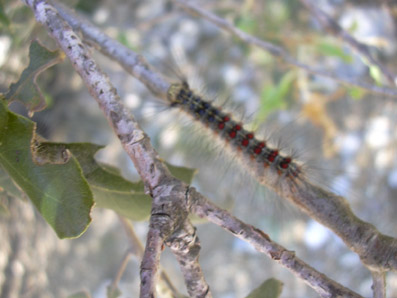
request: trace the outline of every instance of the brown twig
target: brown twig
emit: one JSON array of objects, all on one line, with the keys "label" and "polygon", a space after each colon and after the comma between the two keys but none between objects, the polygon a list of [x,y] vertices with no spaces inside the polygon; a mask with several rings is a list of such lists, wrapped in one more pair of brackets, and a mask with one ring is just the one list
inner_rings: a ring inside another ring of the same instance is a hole
[{"label": "brown twig", "polygon": [[[127,235],[127,238],[130,244],[129,250],[140,260],[142,260],[144,252],[144,248],[141,242],[136,234],[132,225],[129,220],[122,216],[119,216],[119,219],[121,222]],[[174,297],[181,298],[185,296],[180,293],[175,287],[164,270],[160,268],[160,281],[163,285],[163,287],[170,291],[173,298]]]},{"label": "brown twig", "polygon": [[209,287],[205,282],[201,269],[198,265],[198,261],[200,248],[200,243],[196,232],[196,228],[187,220],[186,220],[182,229],[174,233],[175,234],[167,239],[166,243],[174,254],[178,261],[184,276],[188,291],[188,292],[192,298],[194,294],[200,293],[198,297],[208,297],[209,291]]},{"label": "brown twig", "polygon": [[195,214],[212,222],[222,227],[230,232],[235,236],[248,242],[255,247],[256,250],[267,255],[276,262],[280,263],[301,279],[316,291],[322,297],[361,297],[360,295],[342,286],[303,262],[302,260],[297,257],[293,251],[290,251],[278,244],[272,241],[269,236],[260,230],[250,225],[244,223],[234,217],[224,210],[216,206],[200,194],[196,192],[194,188],[190,188],[189,195],[191,198],[191,211]]},{"label": "brown twig", "polygon": [[378,86],[361,82],[347,78],[342,78],[337,75],[330,72],[318,69],[300,62],[290,55],[287,51],[280,47],[269,42],[261,40],[238,29],[229,22],[208,11],[204,10],[195,3],[191,1],[177,0],[172,0],[178,5],[191,15],[203,18],[248,44],[251,44],[260,48],[266,51],[272,55],[283,60],[289,65],[300,68],[310,73],[326,77],[346,85],[356,86],[373,93],[377,93],[392,97],[397,97],[397,90],[383,86]]},{"label": "brown twig", "polygon": [[118,285],[124,273],[127,266],[129,260],[130,260],[132,253],[129,249],[125,252],[125,253],[120,263],[120,265],[114,278],[111,284],[108,289],[108,292],[113,293],[115,293],[118,289]]},{"label": "brown twig", "polygon": [[[25,0],[26,4],[33,10],[36,20],[44,25],[72,63],[76,71],[82,78],[91,95],[95,98],[121,142],[122,146],[132,160],[145,185],[146,192],[153,197],[152,210],[146,248],[141,267],[141,297],[155,297],[155,285],[161,249],[165,240],[175,232],[179,231],[187,219],[188,212],[186,207],[185,194],[187,185],[173,178],[166,167],[158,157],[157,153],[151,145],[148,137],[141,129],[133,117],[121,102],[116,90],[111,84],[107,75],[103,73],[91,56],[86,47],[72,29],[60,16],[54,7],[45,0]],[[144,69],[139,68],[137,72],[142,73]],[[211,297],[210,293],[204,297]],[[205,280],[201,277],[200,282]],[[203,289],[208,290],[208,286]]]},{"label": "brown twig", "polygon": [[386,296],[386,273],[384,272],[376,272],[372,271],[373,285],[372,284],[373,296],[375,298],[385,298]]}]

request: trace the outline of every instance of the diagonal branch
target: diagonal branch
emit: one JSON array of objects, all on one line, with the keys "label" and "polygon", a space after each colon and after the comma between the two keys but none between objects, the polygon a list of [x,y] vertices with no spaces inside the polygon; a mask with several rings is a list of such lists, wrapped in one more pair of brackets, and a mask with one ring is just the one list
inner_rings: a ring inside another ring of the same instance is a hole
[{"label": "diagonal branch", "polygon": [[[269,42],[261,40],[238,29],[229,22],[208,11],[204,10],[192,1],[178,0],[172,0],[178,5],[191,15],[203,18],[248,44],[251,44],[264,50],[274,56],[283,60],[288,64],[302,69],[310,73],[318,75],[332,79],[346,85],[356,86],[373,93],[377,93],[392,97],[397,97],[397,90],[392,88],[377,86],[347,78],[342,78],[335,74],[334,74],[327,70],[318,69],[300,62],[290,55],[287,51],[280,47]],[[394,76],[393,78],[393,84],[394,82]]]},{"label": "diagonal branch", "polygon": [[278,244],[272,241],[269,236],[262,231],[250,225],[244,223],[231,215],[226,211],[218,207],[197,192],[194,188],[190,188],[189,193],[191,200],[191,204],[190,208],[192,212],[202,218],[205,218],[211,222],[220,226],[230,232],[235,236],[253,245],[257,251],[265,254],[275,261],[281,264],[288,269],[316,291],[322,297],[361,297],[361,296],[337,283],[308,265],[296,256],[294,252],[290,251]]}]

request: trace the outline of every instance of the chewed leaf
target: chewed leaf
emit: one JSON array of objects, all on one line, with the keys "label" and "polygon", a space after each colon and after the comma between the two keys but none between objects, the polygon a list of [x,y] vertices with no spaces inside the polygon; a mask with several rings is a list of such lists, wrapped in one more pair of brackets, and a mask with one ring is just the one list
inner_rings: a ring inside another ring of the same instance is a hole
[{"label": "chewed leaf", "polygon": [[[145,194],[144,186],[142,182],[132,182],[123,178],[118,169],[113,167],[96,161],[94,157],[97,151],[104,147],[90,143],[69,143],[71,144],[45,142],[39,139],[32,142],[32,151],[36,163],[43,164],[50,162],[53,163],[65,163],[72,155],[77,159],[83,171],[84,176],[87,180],[94,195],[94,199],[97,207],[110,209],[130,219],[137,221],[146,220],[150,214],[152,200],[150,196]],[[195,170],[167,165],[173,175],[187,183],[190,183],[195,173]]]},{"label": "chewed leaf", "polygon": [[40,166],[33,162],[30,145],[35,132],[35,124],[27,118],[20,116],[9,111],[6,106],[4,100],[0,100],[0,164],[17,185],[24,191],[36,207],[43,217],[52,227],[60,238],[70,238],[79,236],[85,231],[91,221],[90,212],[93,205],[93,200],[92,193],[88,184],[77,161],[73,156],[64,164],[52,164],[48,163]]},{"label": "chewed leaf", "polygon": [[51,164],[64,164],[68,162],[71,156],[71,155],[65,144],[51,143],[45,142],[41,142],[35,135],[31,143],[31,147],[32,157],[33,161],[38,165]]},{"label": "chewed leaf", "polygon": [[264,282],[257,288],[249,294],[246,298],[276,298],[280,297],[283,285],[283,283],[277,279],[271,278]]},{"label": "chewed leaf", "polygon": [[4,95],[8,101],[20,100],[26,107],[32,113],[42,110],[46,107],[46,103],[45,98],[40,89],[37,83],[37,79],[40,74],[47,69],[63,60],[64,56],[61,51],[51,51],[40,45],[38,41],[34,41],[30,44],[29,53],[30,62],[28,67],[23,71],[19,79],[16,83],[11,84],[9,91]]}]

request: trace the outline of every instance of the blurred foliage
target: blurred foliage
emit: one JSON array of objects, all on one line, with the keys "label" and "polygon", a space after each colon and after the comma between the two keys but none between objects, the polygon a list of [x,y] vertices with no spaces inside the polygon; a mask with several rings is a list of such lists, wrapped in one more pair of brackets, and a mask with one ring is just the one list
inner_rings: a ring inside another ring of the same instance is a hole
[{"label": "blurred foliage", "polygon": [[10,24],[10,21],[6,14],[5,15],[4,8],[4,3],[2,2],[0,2],[0,24],[1,28],[5,27],[8,28]]},{"label": "blurred foliage", "polygon": [[78,0],[73,2],[77,2],[75,5],[76,10],[89,14],[91,14],[100,6],[102,1],[98,0],[97,1],[87,0]]},{"label": "blurred foliage", "polygon": [[272,278],[265,281],[257,288],[249,294],[246,298],[279,298],[281,294],[283,285],[283,283],[276,279]]},{"label": "blurred foliage", "polygon": [[0,164],[21,189],[27,194],[43,217],[53,228],[60,238],[67,238],[76,237],[82,234],[87,228],[91,221],[90,214],[93,203],[92,194],[77,162],[73,157],[62,164],[47,164],[39,166],[33,162],[30,148],[35,132],[35,126],[33,122],[26,118],[8,111],[4,100],[1,100],[0,107]]},{"label": "blurred foliage", "polygon": [[343,62],[348,63],[352,63],[353,59],[351,55],[347,54],[340,46],[330,42],[325,41],[318,44],[317,43],[317,48],[318,52],[326,56],[332,57],[336,57],[340,58]]},{"label": "blurred foliage", "polygon": [[273,85],[265,85],[262,91],[261,96],[261,101],[260,108],[256,116],[255,123],[262,123],[270,113],[280,110],[285,109],[287,105],[288,95],[290,94],[293,83],[296,78],[296,73],[294,69],[292,71],[285,73],[277,84]]},{"label": "blurred foliage", "polygon": [[68,296],[67,298],[91,298],[91,296],[88,292],[84,291],[80,291],[82,292],[78,292],[74,294]]}]

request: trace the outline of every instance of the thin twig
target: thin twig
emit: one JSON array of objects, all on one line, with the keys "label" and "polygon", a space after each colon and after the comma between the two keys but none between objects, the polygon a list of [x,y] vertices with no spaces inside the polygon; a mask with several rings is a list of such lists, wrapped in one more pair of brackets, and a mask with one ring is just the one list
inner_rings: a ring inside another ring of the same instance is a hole
[{"label": "thin twig", "polygon": [[372,271],[373,284],[372,286],[373,294],[373,298],[385,298],[386,296],[386,273],[384,272],[378,272]]},{"label": "thin twig", "polygon": [[[110,82],[108,76],[102,72],[91,56],[86,47],[68,24],[60,17],[55,8],[45,0],[26,0],[25,3],[33,10],[36,20],[45,26],[50,34],[56,41],[72,63],[76,71],[80,75],[89,91],[98,103],[122,144],[124,150],[128,153],[144,183],[146,192],[153,197],[151,217],[147,243],[141,267],[141,297],[155,297],[155,285],[161,249],[164,242],[175,230],[180,229],[187,217],[188,213],[186,205],[185,196],[187,185],[173,178],[166,167],[158,157],[157,153],[151,145],[148,137],[141,129],[133,117],[123,105],[115,89]],[[211,297],[210,293],[204,297]],[[140,73],[145,70],[139,69]]]},{"label": "thin twig", "polygon": [[249,243],[254,246],[256,250],[267,255],[274,260],[287,268],[311,287],[322,297],[361,297],[361,296],[337,283],[308,265],[296,256],[294,252],[290,251],[278,244],[272,241],[269,236],[260,230],[250,225],[244,223],[231,215],[226,211],[218,207],[196,191],[194,188],[190,188],[189,193],[191,197],[191,211],[195,214],[210,221],[222,227],[230,232],[235,236]]},{"label": "thin twig", "polygon": [[129,246],[131,251],[138,259],[142,259],[144,251],[144,248],[141,242],[136,234],[135,235],[134,229],[130,222],[124,217],[120,215],[119,214],[119,219],[123,227],[126,234],[127,234],[127,238],[129,242]]},{"label": "thin twig", "polygon": [[261,40],[238,29],[229,22],[221,18],[216,15],[205,10],[200,7],[195,3],[191,1],[177,0],[172,0],[178,5],[191,15],[201,17],[209,21],[220,28],[225,30],[246,43],[254,45],[283,60],[288,64],[297,67],[314,74],[329,78],[344,84],[359,87],[373,93],[377,93],[392,97],[397,97],[397,90],[382,86],[378,86],[361,82],[347,78],[342,78],[337,75],[330,72],[314,68],[298,61],[290,55],[287,51],[280,47],[269,42]]},{"label": "thin twig", "polygon": [[201,247],[200,244],[199,239],[196,233],[196,230],[188,220],[186,220],[183,227],[178,231],[175,232],[173,236],[167,239],[166,243],[174,254],[178,261],[184,276],[188,291],[188,292],[192,298],[194,293],[200,293],[199,297],[208,297],[209,287],[205,282],[201,269],[198,265],[199,252]]},{"label": "thin twig", "polygon": [[[127,238],[130,244],[130,249],[133,254],[140,260],[142,260],[144,252],[144,248],[141,242],[136,234],[132,225],[129,220],[122,216],[119,216],[119,219],[121,222],[127,235]],[[164,285],[159,287],[168,289],[171,293],[172,297],[178,297],[176,298],[185,297],[175,287],[168,276],[166,272],[160,267],[160,282]]]},{"label": "thin twig", "polygon": [[125,252],[125,253],[120,263],[119,270],[118,268],[117,273],[114,278],[110,286],[109,287],[108,292],[113,293],[114,293],[117,291],[118,287],[118,285],[124,273],[127,266],[129,260],[130,260],[132,253],[129,249]]},{"label": "thin twig", "polygon": [[396,85],[396,76],[388,71],[389,70],[372,56],[367,46],[364,44],[358,41],[351,35],[349,33],[339,26],[339,24],[335,21],[327,14],[323,11],[317,7],[309,0],[300,0],[303,4],[305,6],[310,10],[313,15],[324,28],[328,32],[340,39],[348,45],[355,51],[360,55],[366,59],[369,63],[378,67],[381,72],[384,76],[392,85]]},{"label": "thin twig", "polygon": [[[380,271],[397,270],[397,239],[382,234],[372,225],[359,219],[352,211],[345,198],[338,196],[315,185],[314,185],[304,177],[299,183],[290,185],[285,189],[291,189],[287,192],[280,192],[279,195],[288,199],[312,217],[332,230],[341,237],[348,247],[359,255],[363,263],[371,269]],[[78,17],[69,9],[54,1],[59,10],[61,15],[77,29],[75,30],[81,30],[85,38],[97,44],[102,52],[119,62],[131,75],[136,76],[136,69],[146,69],[146,76],[141,75],[136,77],[152,91],[155,86],[163,86],[154,91],[161,98],[166,98],[167,94],[162,93],[164,88],[169,84],[156,74],[150,68],[144,60],[135,58],[139,57],[136,53],[110,38],[104,34],[97,28],[87,21],[83,21]],[[253,174],[253,177],[262,177],[259,182],[274,190],[279,190],[269,177],[263,177],[263,172]],[[245,160],[244,166],[252,164],[252,160]],[[253,167],[257,170],[263,171],[257,167]],[[152,79],[156,81],[146,81]]]}]

